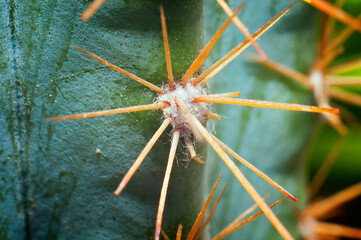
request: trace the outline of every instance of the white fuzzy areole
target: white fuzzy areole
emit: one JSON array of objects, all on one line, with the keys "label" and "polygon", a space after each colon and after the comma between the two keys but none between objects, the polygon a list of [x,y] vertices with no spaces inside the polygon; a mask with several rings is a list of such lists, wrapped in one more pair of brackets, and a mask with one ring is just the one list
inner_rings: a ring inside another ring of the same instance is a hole
[{"label": "white fuzzy areole", "polygon": [[300,219],[302,220],[299,223],[298,227],[300,231],[301,235],[307,239],[315,239],[315,230],[314,232],[316,220],[310,216],[307,216]]},{"label": "white fuzzy areole", "polygon": [[314,87],[314,94],[317,102],[319,106],[324,107],[331,107],[329,104],[327,89],[328,88],[325,88],[324,82],[323,75],[321,71],[317,70],[318,71],[314,71],[310,76],[310,80]]},{"label": "white fuzzy areole", "polygon": [[181,110],[177,105],[175,101],[176,98],[182,99],[187,108],[199,121],[203,123],[205,119],[204,114],[209,108],[210,104],[201,102],[194,102],[195,97],[207,94],[205,89],[201,86],[198,85],[194,86],[190,83],[187,83],[187,85],[183,86],[179,84],[175,84],[175,89],[171,90],[169,84],[163,87],[164,94],[160,95],[157,100],[157,102],[166,102],[171,105],[163,109],[164,116],[170,118],[174,129],[180,129],[185,136],[190,129],[184,116]]},{"label": "white fuzzy areole", "polygon": [[324,89],[323,80],[323,76],[321,72],[320,71],[316,71],[312,73],[310,77],[310,80],[314,87],[314,94],[317,96],[322,95]]}]

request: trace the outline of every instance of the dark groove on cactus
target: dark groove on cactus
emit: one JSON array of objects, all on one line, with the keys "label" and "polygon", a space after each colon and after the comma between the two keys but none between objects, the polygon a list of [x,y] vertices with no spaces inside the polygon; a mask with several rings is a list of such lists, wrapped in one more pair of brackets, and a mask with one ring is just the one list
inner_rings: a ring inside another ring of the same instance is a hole
[{"label": "dark groove on cactus", "polygon": [[17,53],[17,46],[19,43],[18,39],[16,35],[15,12],[16,5],[15,0],[11,0],[9,3],[9,25],[10,29],[11,49],[10,63],[11,65],[11,73],[12,77],[11,80],[13,84],[12,95],[12,111],[13,119],[12,117],[14,133],[13,131],[14,146],[16,150],[19,166],[19,177],[21,181],[22,188],[21,190],[22,200],[24,215],[25,235],[25,239],[31,239],[30,226],[27,202],[28,190],[27,177],[26,165],[24,157],[23,141],[24,121],[23,111],[24,101],[23,95],[24,91],[24,87],[21,81],[21,77],[18,72]]}]

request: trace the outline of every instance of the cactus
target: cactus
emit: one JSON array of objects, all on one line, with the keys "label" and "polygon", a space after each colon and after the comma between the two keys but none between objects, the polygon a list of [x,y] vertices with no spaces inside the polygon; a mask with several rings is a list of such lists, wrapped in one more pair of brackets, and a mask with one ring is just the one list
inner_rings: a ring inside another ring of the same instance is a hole
[{"label": "cactus", "polygon": [[[203,35],[205,28],[207,40],[228,16],[215,1],[206,1],[204,26],[203,2],[196,0],[107,1],[88,22],[81,22],[79,16],[91,2],[67,1],[40,2],[33,0],[25,2],[0,0],[0,45],[0,82],[0,121],[1,127],[0,156],[0,239],[110,239],[148,239],[153,237],[157,207],[170,145],[169,130],[159,140],[120,196],[116,197],[113,193],[122,178],[161,123],[161,111],[149,111],[47,124],[44,119],[54,116],[147,104],[154,100],[155,94],[149,89],[83,55],[69,46],[73,44],[87,50],[156,85],[168,80],[158,6],[163,3],[166,17],[174,79],[180,79],[204,45]],[[301,163],[297,160],[315,125],[316,117],[311,114],[243,107],[218,106],[214,109],[221,115],[230,117],[214,124],[216,134],[232,148],[277,181],[302,201],[297,206],[302,206],[305,194]],[[252,203],[251,199],[234,177],[211,149],[206,153],[204,143],[196,146],[197,153],[204,156],[205,165],[192,161],[184,167],[182,160],[190,161],[187,152],[178,151],[170,182],[162,227],[172,240],[175,236],[180,222],[188,233],[203,203],[208,184],[213,184],[219,172],[225,172],[224,178],[231,184],[213,217],[210,229],[212,236]],[[226,68],[208,84],[213,93],[241,90],[242,98],[247,98],[304,104],[313,104],[311,93],[295,84],[282,81],[280,75],[242,56]],[[297,4],[288,15],[257,42],[268,57],[301,71],[308,69],[314,57],[316,41],[316,12],[305,4]],[[247,1],[239,16],[253,33],[289,4],[286,0],[276,2]],[[210,66],[245,38],[232,23],[214,49],[205,65]],[[242,229],[242,236],[246,239],[276,239],[279,235],[269,222],[264,219]],[[292,210],[295,204],[289,201],[277,214],[293,235],[297,236],[295,216]],[[257,176],[245,172],[262,196],[271,193],[271,201],[280,198],[280,194]]]}]

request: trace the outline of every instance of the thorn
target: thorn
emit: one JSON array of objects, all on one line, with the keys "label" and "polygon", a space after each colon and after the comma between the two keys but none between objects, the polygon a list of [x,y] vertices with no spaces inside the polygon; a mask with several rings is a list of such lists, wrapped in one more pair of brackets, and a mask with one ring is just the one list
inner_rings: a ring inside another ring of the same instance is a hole
[{"label": "thorn", "polygon": [[84,11],[81,17],[81,20],[85,22],[89,20],[92,16],[103,4],[106,0],[94,0],[90,6]]},{"label": "thorn", "polygon": [[169,46],[168,36],[166,27],[166,23],[164,11],[162,4],[160,7],[161,19],[162,32],[163,36],[164,47],[166,62],[167,69],[170,86],[171,89],[175,89],[174,83],[174,79],[172,69],[170,53]]},{"label": "thorn", "polygon": [[213,119],[218,121],[221,120],[221,116],[215,113],[211,112],[207,110],[204,114],[205,117]]},{"label": "thorn", "polygon": [[199,230],[197,234],[194,239],[194,240],[198,240],[200,238],[204,231],[206,227],[210,221],[220,201],[225,191],[228,184],[226,184],[219,195],[210,212],[208,216],[204,222],[204,223],[200,229]]},{"label": "thorn", "polygon": [[132,112],[149,110],[158,109],[162,109],[168,106],[166,103],[162,102],[158,103],[145,105],[134,106],[130,107],[113,109],[109,110],[105,110],[92,112],[83,113],[70,115],[61,116],[57,117],[53,117],[45,119],[45,121],[61,121],[68,120],[81,119],[95,117],[108,115],[124,113],[128,113]]},{"label": "thorn", "polygon": [[257,100],[243,99],[237,99],[221,97],[200,96],[195,98],[195,101],[202,102],[220,103],[225,104],[231,104],[257,107],[272,108],[288,110],[308,112],[325,113],[339,114],[339,109],[335,108],[328,108],[313,106],[296,104],[284,103],[273,102]]},{"label": "thorn", "polygon": [[221,70],[226,66],[236,57],[246,49],[257,39],[261,36],[270,28],[289,11],[289,9],[297,2],[295,2],[292,4],[272,19],[252,35],[252,41],[251,41],[247,39],[245,40],[240,44],[234,48],[227,54],[222,58],[219,60],[208,69],[196,78],[192,83],[194,85],[201,83],[201,86],[205,84],[212,78]]},{"label": "thorn", "polygon": [[194,223],[186,239],[187,240],[193,240],[196,233],[199,227],[207,209],[213,197],[216,190],[223,175],[223,172],[218,178],[211,191],[207,198],[207,199],[203,206]]},{"label": "thorn", "polygon": [[321,0],[303,0],[316,8],[317,8],[321,11],[344,23],[348,25],[358,31],[361,32],[361,22],[357,19],[348,14],[339,8],[336,7],[329,3],[329,2]]},{"label": "thorn", "polygon": [[[264,211],[259,211],[259,212],[253,215],[242,222],[238,224],[231,229],[230,229],[226,232],[221,235],[223,236],[218,236],[218,235],[211,240],[218,240],[232,233],[237,230],[243,226],[256,219],[264,213]],[[285,197],[284,197],[268,207],[271,209],[277,205],[285,199]]]},{"label": "thorn", "polygon": [[[261,57],[261,58],[266,59],[267,57],[267,56],[257,43],[258,42],[253,41],[252,37],[246,27],[236,15],[233,19],[232,19],[235,24],[240,30],[248,39],[248,40],[253,42],[253,46],[257,52],[258,52]],[[232,11],[228,4],[223,0],[217,0],[218,3],[223,9],[227,14],[229,16],[233,15],[232,14]]]},{"label": "thorn", "polygon": [[119,72],[148,87],[160,94],[164,92],[158,87],[153,84],[134,75],[115,65],[103,59],[98,56],[80,48],[76,46],[72,45],[69,46],[87,55],[92,58],[109,67]]},{"label": "thorn", "polygon": [[141,153],[131,167],[123,178],[119,185],[115,191],[114,193],[117,197],[125,187],[134,174],[141,164],[160,136],[168,126],[171,122],[168,118],[164,120],[162,124],[147,144]]},{"label": "thorn", "polygon": [[269,207],[247,179],[240,170],[235,164],[222,149],[213,138],[212,136],[197,119],[192,115],[190,115],[199,131],[212,147],[222,159],[235,176],[260,207],[265,213],[268,218],[275,228],[276,228],[283,238],[287,240],[294,239],[277,217],[270,209]]},{"label": "thorn", "polygon": [[180,131],[176,130],[173,134],[171,146],[166,170],[160,196],[157,215],[156,221],[155,234],[155,240],[159,240],[163,215],[167,193],[170,177],[176,152],[179,140],[180,135]]},{"label": "thorn", "polygon": [[245,4],[241,4],[232,15],[232,16],[228,18],[222,26],[221,26],[202,50],[201,52],[193,62],[187,71],[184,75],[181,81],[184,87],[189,80],[194,74],[194,73],[198,71],[205,61],[216,43],[231,22],[233,17],[237,15],[244,5]]}]

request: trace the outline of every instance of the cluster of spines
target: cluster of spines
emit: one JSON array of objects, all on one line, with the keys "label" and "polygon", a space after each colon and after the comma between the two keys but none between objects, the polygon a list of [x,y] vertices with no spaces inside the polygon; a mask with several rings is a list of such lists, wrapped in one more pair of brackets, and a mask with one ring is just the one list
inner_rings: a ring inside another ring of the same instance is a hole
[{"label": "cluster of spines", "polygon": [[[321,0],[304,0],[324,13],[321,20],[321,30],[318,53],[316,60],[310,70],[310,73],[307,75],[268,59],[260,58],[256,56],[249,55],[252,59],[290,78],[308,88],[313,90],[316,101],[320,107],[330,107],[330,98],[349,104],[361,107],[361,96],[357,94],[337,88],[340,86],[361,86],[361,77],[352,77],[336,76],[338,74],[360,66],[361,60],[360,58],[330,67],[329,65],[342,51],[342,45],[351,35],[355,31],[361,32],[361,15],[356,19],[341,9],[344,0],[337,0],[334,6],[327,1]],[[322,114],[328,121],[340,134],[345,135],[347,132],[347,128],[344,124],[339,115],[331,115],[326,112]],[[347,27],[339,33],[334,32],[335,19],[347,25]]]},{"label": "cluster of spines", "polygon": [[[190,113],[184,103],[181,99],[176,99],[177,104],[187,121],[195,136],[200,136],[206,140],[223,160],[240,182],[246,189],[282,236],[286,239],[294,239],[283,225],[236,165],[229,157],[226,152],[227,152],[252,170],[292,200],[296,201],[298,200],[261,171],[234,152],[209,132],[206,129],[195,116]],[[214,35],[191,65],[187,71],[179,81],[180,85],[185,86],[189,81],[194,86],[205,84],[214,76],[236,57],[241,53],[272,26],[294,5],[294,3],[277,15],[251,36],[243,25],[243,31],[248,38],[242,42],[200,75],[196,75],[202,65],[216,43],[230,23],[233,21],[241,28],[240,21],[236,16],[241,9],[243,5],[239,6],[232,14],[229,10],[225,10],[230,16]],[[298,111],[330,113],[337,114],[339,109],[324,107],[319,107],[296,104],[279,103],[263,101],[242,99],[235,99],[231,97],[239,96],[239,92],[234,93],[226,93],[219,95],[204,95],[193,98],[197,102],[203,102],[229,104],[284,109]],[[180,130],[174,129],[172,136],[171,147],[162,188],[159,203],[156,222],[155,239],[159,239],[164,208],[168,185],[170,177],[176,150],[180,136]],[[165,102],[159,102],[151,104],[78,114],[49,118],[48,121],[68,120],[101,116],[122,113],[166,108],[169,105]],[[115,191],[115,196],[120,194],[141,164],[155,143],[171,122],[170,118],[165,118],[162,124],[147,144],[139,156],[128,171]],[[136,76],[117,66],[87,51],[72,45],[72,47],[80,51],[94,59],[111,68],[150,88],[158,94],[164,94],[162,88]],[[161,21],[169,84],[172,90],[175,86],[175,81],[172,72],[170,53],[164,13],[163,7],[160,7]],[[96,11],[105,0],[96,0],[84,14],[82,19],[86,20]],[[191,141],[187,141],[187,146],[193,158],[200,162],[203,162],[196,155],[194,148]],[[204,116],[214,119],[219,120],[220,116],[211,112],[207,112]],[[255,47],[264,59],[266,56],[257,44]],[[218,0],[221,6],[226,9],[228,5],[222,0]]]}]

